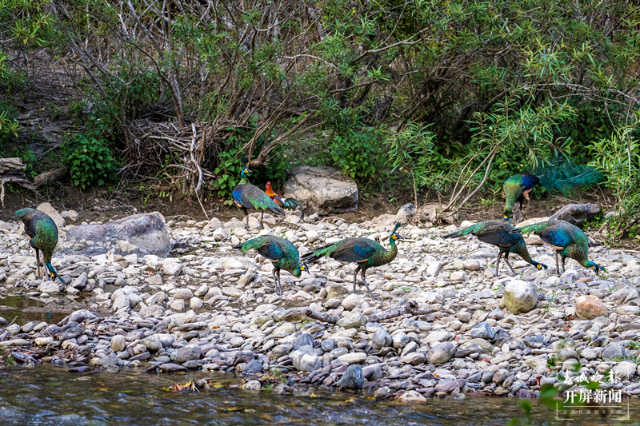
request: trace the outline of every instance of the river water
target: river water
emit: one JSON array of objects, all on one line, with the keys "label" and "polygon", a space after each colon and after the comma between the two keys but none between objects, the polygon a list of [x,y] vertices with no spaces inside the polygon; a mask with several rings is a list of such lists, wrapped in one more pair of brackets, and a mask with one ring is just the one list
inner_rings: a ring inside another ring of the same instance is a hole
[{"label": "river water", "polygon": [[[324,392],[318,389],[299,389],[288,395],[276,395],[270,390],[248,391],[238,388],[241,378],[230,374],[193,373],[174,375],[145,373],[140,369],[123,370],[118,373],[103,373],[80,375],[68,373],[62,368],[40,366],[33,368],[7,367],[0,369],[0,425],[241,425],[301,424],[336,425],[505,425],[512,421],[516,424],[546,425],[565,424],[577,425],[636,424],[633,420],[640,420],[640,404],[637,399],[630,400],[630,422],[620,422],[609,417],[603,418],[597,415],[577,415],[570,421],[556,421],[556,412],[542,405],[536,400],[526,400],[531,404],[532,412],[528,418],[516,399],[469,397],[461,401],[432,399],[425,405],[411,406],[388,400],[375,400],[370,393],[351,394],[340,392]],[[209,379],[212,390],[172,392],[171,387],[175,384],[201,378]]]}]

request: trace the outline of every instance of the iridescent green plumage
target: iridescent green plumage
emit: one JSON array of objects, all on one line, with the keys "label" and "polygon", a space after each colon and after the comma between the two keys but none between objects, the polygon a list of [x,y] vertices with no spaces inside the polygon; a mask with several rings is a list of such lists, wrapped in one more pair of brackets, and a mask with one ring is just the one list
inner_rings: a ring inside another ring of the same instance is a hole
[{"label": "iridescent green plumage", "polygon": [[35,209],[25,208],[15,212],[15,215],[20,218],[24,225],[25,233],[30,237],[30,245],[36,250],[36,259],[38,278],[40,278],[40,256],[39,252],[42,251],[43,261],[45,266],[49,271],[49,277],[53,280],[57,277],[64,285],[64,281],[58,275],[51,263],[53,253],[58,241],[58,232],[57,227],[52,218],[43,212]]},{"label": "iridescent green plumage", "polygon": [[442,238],[452,238],[472,234],[482,241],[497,246],[500,250],[497,258],[495,275],[498,276],[500,260],[503,255],[508,266],[514,275],[516,274],[509,262],[508,257],[510,253],[518,254],[521,258],[533,265],[538,269],[547,268],[547,266],[532,260],[529,253],[525,242],[520,232],[506,222],[497,220],[478,222],[471,226],[461,230],[447,234]]},{"label": "iridescent green plumage", "polygon": [[246,217],[246,221],[247,229],[249,226],[248,209],[259,210],[261,211],[261,216],[260,220],[261,226],[264,212],[266,210],[278,215],[285,215],[284,210],[279,206],[263,191],[257,187],[249,183],[248,176],[251,172],[248,168],[244,168],[241,173],[241,182],[233,189],[232,194],[233,200],[236,206],[242,209]]},{"label": "iridescent green plumage", "polygon": [[531,193],[536,186],[539,185],[549,192],[559,192],[567,197],[572,191],[581,186],[586,186],[598,183],[602,180],[602,175],[599,170],[589,166],[580,165],[576,165],[566,162],[561,163],[557,161],[548,166],[543,168],[536,169],[535,174],[529,173],[524,173],[511,176],[503,183],[503,191],[505,199],[505,203],[503,215],[505,221],[510,221],[510,217],[514,211],[514,205],[518,205],[514,219],[515,223],[518,223],[517,212],[522,216],[522,207],[525,199],[529,200]]},{"label": "iridescent green plumage", "polygon": [[575,260],[584,267],[592,269],[598,274],[601,269],[605,272],[605,268],[601,267],[595,263],[588,260],[588,238],[584,232],[577,227],[565,221],[559,220],[553,220],[538,223],[526,226],[518,229],[524,234],[533,232],[540,237],[543,243],[554,248],[556,252],[556,266],[559,274],[558,254],[562,259],[562,266],[564,271],[566,256]]},{"label": "iridescent green plumage", "polygon": [[306,265],[300,263],[300,257],[297,249],[289,240],[274,236],[269,235],[262,236],[249,240],[232,248],[239,249],[244,254],[251,249],[255,249],[263,256],[271,261],[274,267],[273,272],[276,291],[282,295],[282,288],[280,278],[280,270],[283,269],[296,277],[300,277],[302,272],[308,270]]},{"label": "iridescent green plumage", "polygon": [[381,266],[389,263],[394,260],[398,252],[396,241],[405,239],[396,232],[401,224],[397,223],[392,233],[389,238],[390,250],[387,250],[375,241],[365,238],[350,238],[318,248],[312,252],[306,253],[302,256],[302,260],[311,262],[315,261],[322,257],[330,257],[336,260],[344,262],[356,262],[358,266],[355,271],[354,276],[354,294],[356,291],[356,283],[357,275],[361,270],[361,276],[371,297],[375,299],[365,278],[366,270],[371,267]]}]

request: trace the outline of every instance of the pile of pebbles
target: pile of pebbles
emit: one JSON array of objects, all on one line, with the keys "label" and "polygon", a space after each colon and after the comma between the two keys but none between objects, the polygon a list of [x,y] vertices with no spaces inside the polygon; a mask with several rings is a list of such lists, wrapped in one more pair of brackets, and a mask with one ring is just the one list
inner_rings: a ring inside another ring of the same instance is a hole
[{"label": "pile of pebbles", "polygon": [[[35,256],[17,223],[0,222],[0,280],[3,294],[21,294],[54,305],[73,299],[86,305],[57,324],[38,323],[10,324],[0,317],[0,353],[28,366],[42,362],[68,366],[72,372],[88,372],[102,367],[114,372],[131,367],[142,367],[150,371],[190,370],[236,372],[248,375],[244,388],[261,389],[260,377],[279,372],[290,378],[275,389],[282,394],[302,385],[369,389],[377,397],[394,396],[406,402],[419,403],[432,396],[460,398],[472,394],[535,397],[543,384],[552,384],[563,390],[579,388],[579,375],[614,375],[616,380],[602,383],[601,388],[621,389],[626,396],[640,394],[638,330],[640,265],[638,253],[632,250],[610,250],[601,245],[590,247],[590,259],[608,269],[600,278],[568,258],[566,273],[556,275],[553,253],[534,236],[526,238],[532,258],[550,267],[539,271],[524,261],[512,259],[516,278],[505,267],[497,278],[494,274],[497,250],[471,236],[444,240],[442,235],[460,228],[404,225],[400,233],[410,240],[401,242],[398,256],[391,264],[368,270],[367,278],[378,301],[370,298],[359,283],[360,294],[352,294],[354,266],[323,258],[298,280],[283,272],[284,295],[274,293],[270,262],[254,252],[244,256],[230,247],[259,235],[274,234],[291,240],[301,252],[348,237],[369,237],[386,246],[397,217],[387,214],[363,223],[347,223],[342,219],[311,216],[302,221],[292,214],[279,223],[266,215],[267,229],[261,230],[254,214],[248,231],[240,220],[202,222],[169,220],[166,225],[174,241],[188,241],[168,257],[104,254],[92,257],[72,255],[54,257],[53,264],[68,285],[35,279]],[[418,304],[425,315],[402,315],[377,322],[368,321],[383,312],[405,306],[410,300]],[[308,311],[337,316],[336,324],[310,319]]]}]

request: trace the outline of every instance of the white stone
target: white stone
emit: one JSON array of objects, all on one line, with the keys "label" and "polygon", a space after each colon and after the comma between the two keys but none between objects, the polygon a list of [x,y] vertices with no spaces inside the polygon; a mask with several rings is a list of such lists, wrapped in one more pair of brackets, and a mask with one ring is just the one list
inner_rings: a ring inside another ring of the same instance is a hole
[{"label": "white stone", "polygon": [[167,258],[162,261],[162,266],[163,272],[167,275],[175,275],[179,273],[182,268],[182,264],[178,263],[176,259],[172,258]]},{"label": "white stone", "polygon": [[351,294],[345,298],[342,302],[341,304],[345,309],[346,310],[352,310],[360,306],[364,303],[364,299],[361,295],[357,294]]},{"label": "white stone", "polygon": [[192,297],[190,300],[190,308],[196,310],[202,308],[204,303],[200,298],[196,297]]},{"label": "white stone", "polygon": [[512,280],[505,286],[504,295],[504,301],[507,309],[514,314],[526,313],[534,309],[537,304],[538,298],[535,288],[527,282],[518,280]]},{"label": "white stone", "polygon": [[366,360],[367,356],[366,353],[358,352],[353,352],[355,353],[350,353],[343,355],[339,357],[338,358],[339,361],[344,364],[358,364],[362,363]]}]

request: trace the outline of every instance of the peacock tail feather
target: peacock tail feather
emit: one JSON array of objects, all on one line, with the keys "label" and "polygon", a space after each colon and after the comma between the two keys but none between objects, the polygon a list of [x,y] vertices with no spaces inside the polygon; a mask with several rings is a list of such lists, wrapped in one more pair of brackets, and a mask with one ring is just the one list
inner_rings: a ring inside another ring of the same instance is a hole
[{"label": "peacock tail feather", "polygon": [[540,222],[522,227],[516,228],[523,234],[529,234],[533,232],[534,233],[538,232],[548,227],[550,223],[555,221],[542,221],[544,222]]},{"label": "peacock tail feather", "polygon": [[284,199],[283,200],[284,208],[290,210],[296,210],[296,208],[300,208],[301,212],[301,216],[300,219],[304,219],[304,209],[301,203],[297,200],[293,198],[286,198]]},{"label": "peacock tail feather", "polygon": [[463,229],[444,235],[443,238],[447,238],[458,237],[470,234],[476,234],[485,231],[490,231],[494,229],[504,229],[504,222],[496,220],[490,220],[486,221],[480,222]]},{"label": "peacock tail feather", "polygon": [[600,183],[604,179],[601,170],[590,166],[582,165],[575,165],[569,162],[565,162],[562,164],[552,164],[546,167],[537,169],[535,173],[540,179],[541,186],[551,192],[559,192],[566,196],[571,194],[577,188],[583,186],[588,186]]}]

